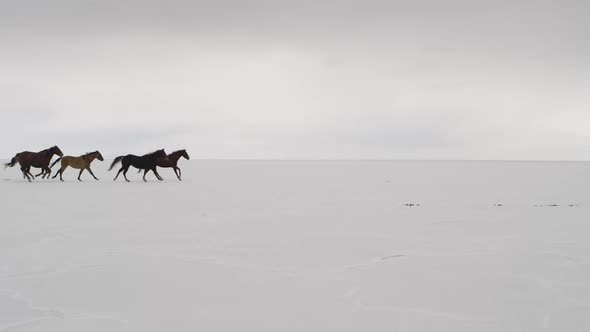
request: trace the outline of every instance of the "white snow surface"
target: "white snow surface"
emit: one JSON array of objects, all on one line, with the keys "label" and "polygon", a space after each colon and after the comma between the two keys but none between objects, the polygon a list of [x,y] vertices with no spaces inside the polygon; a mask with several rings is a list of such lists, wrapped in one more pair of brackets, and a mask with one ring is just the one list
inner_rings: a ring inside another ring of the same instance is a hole
[{"label": "white snow surface", "polygon": [[180,160],[184,178],[180,183],[170,169],[160,169],[166,181],[158,182],[151,174],[146,184],[134,170],[128,173],[133,183],[113,182],[114,172],[106,172],[107,161],[93,163],[98,182],[85,173],[80,184],[75,169],[64,172],[65,184],[55,180],[24,181],[17,166],[0,173],[1,216],[0,249],[0,331],[351,331],[590,331],[590,164],[581,162],[451,162],[189,161]]}]

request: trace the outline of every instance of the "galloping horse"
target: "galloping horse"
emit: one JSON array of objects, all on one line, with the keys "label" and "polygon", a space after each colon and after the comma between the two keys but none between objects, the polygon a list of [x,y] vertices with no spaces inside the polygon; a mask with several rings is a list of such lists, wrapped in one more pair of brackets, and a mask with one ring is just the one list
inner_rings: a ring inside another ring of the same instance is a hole
[{"label": "galloping horse", "polygon": [[58,159],[52,164],[50,168],[53,168],[57,163],[61,161],[61,169],[51,178],[55,178],[59,175],[61,181],[64,181],[62,176],[64,171],[68,166],[76,169],[80,169],[78,180],[81,181],[81,176],[84,170],[88,170],[89,173],[97,180],[98,180],[91,170],[90,165],[95,159],[102,161],[104,160],[103,157],[99,151],[95,151],[78,157],[66,156],[62,157]]},{"label": "galloping horse", "polygon": [[146,177],[147,174],[150,170],[153,171],[158,180],[162,181],[163,179],[158,173],[156,167],[157,167],[156,160],[159,158],[163,158],[167,156],[163,149],[156,151],[152,153],[141,156],[132,155],[120,156],[116,158],[110,166],[109,171],[113,169],[115,165],[120,162],[122,166],[119,170],[114,180],[115,181],[118,177],[121,172],[123,172],[124,177],[127,182],[131,182],[127,179],[126,175],[130,166],[134,166],[134,167],[144,171],[143,180],[147,182]]},{"label": "galloping horse", "polygon": [[[186,150],[184,149],[182,150],[176,151],[168,155],[164,158],[158,158],[156,161],[157,166],[164,168],[173,168],[177,177],[181,182],[181,170],[177,165],[180,158],[183,157],[187,160],[191,160]],[[141,170],[138,171],[141,172]]]},{"label": "galloping horse", "polygon": [[48,178],[52,170],[49,167],[49,163],[54,155],[63,156],[62,152],[57,145],[48,149],[38,152],[31,152],[27,151],[21,152],[15,155],[12,159],[10,163],[6,163],[4,167],[12,167],[18,162],[21,166],[21,170],[23,173],[23,177],[27,179],[30,183],[34,176],[30,172],[30,167],[41,168],[44,179],[46,175]]}]

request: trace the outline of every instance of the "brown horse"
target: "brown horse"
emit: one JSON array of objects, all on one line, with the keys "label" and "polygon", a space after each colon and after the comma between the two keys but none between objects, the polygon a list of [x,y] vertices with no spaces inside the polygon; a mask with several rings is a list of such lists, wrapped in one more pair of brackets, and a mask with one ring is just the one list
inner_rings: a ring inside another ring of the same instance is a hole
[{"label": "brown horse", "polygon": [[63,156],[62,152],[57,145],[48,149],[38,152],[31,152],[27,151],[21,152],[15,155],[12,159],[10,163],[6,163],[4,167],[13,167],[18,162],[21,166],[21,170],[23,173],[23,177],[30,181],[34,178],[30,171],[30,167],[40,168],[42,169],[43,179],[47,175],[48,178],[52,170],[49,167],[49,163],[54,155]]},{"label": "brown horse", "polygon": [[84,170],[88,170],[89,173],[97,180],[90,167],[91,163],[96,159],[104,161],[103,157],[99,151],[95,151],[78,157],[66,156],[62,157],[58,159],[52,164],[50,168],[53,168],[54,165],[61,161],[61,168],[52,178],[59,176],[61,181],[64,181],[62,176],[64,171],[69,167],[76,169],[80,169],[78,180],[81,181],[81,176]]},{"label": "brown horse", "polygon": [[[191,160],[186,150],[184,149],[182,150],[176,151],[162,158],[158,158],[156,161],[157,167],[168,168],[173,168],[177,177],[181,182],[181,170],[177,165],[180,158],[183,157],[187,160]],[[141,172],[141,170],[138,171]]]}]

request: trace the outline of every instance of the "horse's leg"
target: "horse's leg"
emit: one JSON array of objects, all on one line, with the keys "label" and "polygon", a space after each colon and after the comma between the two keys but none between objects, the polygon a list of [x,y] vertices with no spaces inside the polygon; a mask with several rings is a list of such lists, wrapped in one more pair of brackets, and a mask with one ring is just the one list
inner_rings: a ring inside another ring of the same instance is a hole
[{"label": "horse's leg", "polygon": [[180,182],[181,180],[182,182],[181,178],[181,174],[180,167],[179,169],[176,165],[174,168],[174,170]]},{"label": "horse's leg", "polygon": [[94,180],[99,180],[94,174],[90,168],[89,166],[86,168],[91,175],[96,179]]},{"label": "horse's leg", "polygon": [[143,178],[144,182],[147,182],[146,177],[147,173],[151,170],[149,169],[145,169],[144,172]]},{"label": "horse's leg", "polygon": [[31,178],[30,180],[28,173],[28,169],[25,167],[21,167],[21,170],[23,174],[23,178],[29,180],[27,181],[31,182]]},{"label": "horse's leg", "polygon": [[47,167],[42,168],[45,173],[42,177],[42,179],[45,179],[46,176],[49,180],[52,171],[51,170],[50,168],[46,166]]},{"label": "horse's leg", "polygon": [[27,167],[26,170],[27,175],[28,173],[27,177],[34,180],[35,178],[30,172],[30,167]]},{"label": "horse's leg", "polygon": [[[36,178],[40,176],[41,176],[43,180],[44,179],[46,175],[46,169],[43,167],[41,167],[41,172],[38,174],[34,175],[34,178]],[[29,173],[33,178],[33,176],[29,171]]]},{"label": "horse's leg", "polygon": [[157,171],[157,167],[155,165],[152,170],[156,176],[159,181],[163,181],[164,180],[159,174]]},{"label": "horse's leg", "polygon": [[59,174],[60,176],[60,180],[63,181],[63,179],[62,175],[65,170],[68,167],[66,166],[62,166],[55,174],[52,178],[56,178]]},{"label": "horse's leg", "polygon": [[126,175],[129,169],[129,165],[124,169],[123,173],[124,177],[126,181],[127,182],[131,182],[127,179]]},{"label": "horse's leg", "polygon": [[83,171],[86,169],[82,168],[79,173],[78,180],[81,181],[82,181],[81,178],[81,176],[83,172]]},{"label": "horse's leg", "polygon": [[116,181],[121,172],[125,169],[124,168],[123,165],[118,172],[116,176],[113,181]]},{"label": "horse's leg", "polygon": [[26,167],[22,167],[21,165],[21,170],[23,174],[23,178],[26,179],[28,179],[28,174],[27,176],[28,168]]}]

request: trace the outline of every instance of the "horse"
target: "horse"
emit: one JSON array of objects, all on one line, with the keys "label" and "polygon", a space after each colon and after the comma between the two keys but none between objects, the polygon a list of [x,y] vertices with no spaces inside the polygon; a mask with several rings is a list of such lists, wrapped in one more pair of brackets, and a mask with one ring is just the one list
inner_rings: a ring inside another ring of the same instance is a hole
[{"label": "horse", "polygon": [[166,154],[163,149],[141,156],[132,155],[120,156],[115,158],[109,169],[110,172],[116,164],[121,163],[121,167],[118,172],[114,180],[115,181],[118,177],[121,172],[123,172],[124,177],[127,182],[131,182],[127,179],[126,175],[130,166],[134,166],[134,167],[144,171],[143,180],[147,183],[146,176],[150,169],[154,173],[158,180],[162,181],[164,179],[157,172],[157,168],[156,160],[159,158],[165,158]]},{"label": "horse", "polygon": [[96,159],[103,161],[105,160],[99,151],[95,151],[81,156],[76,157],[70,156],[66,156],[58,158],[50,167],[51,168],[61,161],[61,167],[59,170],[52,178],[56,178],[58,174],[61,181],[64,181],[62,176],[64,171],[66,170],[68,166],[76,169],[80,169],[78,180],[81,181],[81,176],[84,170],[88,170],[89,173],[93,176],[95,180],[99,180],[93,173],[90,167],[91,163]]},{"label": "horse", "polygon": [[[180,158],[183,157],[187,160],[191,160],[186,150],[184,149],[177,151],[171,153],[164,158],[158,158],[156,161],[157,166],[164,168],[173,168],[177,177],[181,182],[181,170],[177,165]],[[141,173],[141,170],[137,171]]]},{"label": "horse", "polygon": [[4,167],[13,167],[17,162],[21,165],[21,169],[24,178],[31,182],[31,180],[35,178],[30,172],[30,167],[41,168],[43,172],[38,175],[43,175],[43,179],[45,176],[49,177],[51,170],[49,167],[50,162],[54,155],[59,155],[57,156],[63,157],[63,152],[56,146],[52,146],[54,147],[38,152],[34,152],[24,151],[16,154],[12,159],[10,163],[6,163]]}]

